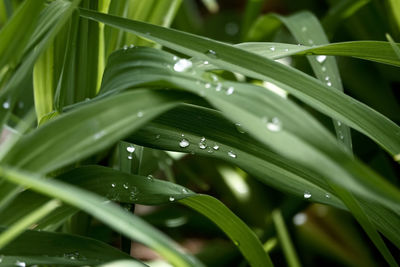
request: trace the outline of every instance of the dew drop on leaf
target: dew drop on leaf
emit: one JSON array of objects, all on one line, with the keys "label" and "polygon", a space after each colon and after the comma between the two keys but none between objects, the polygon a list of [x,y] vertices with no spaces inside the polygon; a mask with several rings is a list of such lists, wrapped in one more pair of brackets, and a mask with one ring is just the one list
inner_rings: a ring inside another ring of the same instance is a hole
[{"label": "dew drop on leaf", "polygon": [[152,183],[154,180],[154,176],[150,174],[150,175],[147,176],[147,180],[151,181]]},{"label": "dew drop on leaf", "polygon": [[234,87],[232,86],[231,86],[227,89],[226,94],[227,95],[232,95],[234,91]]},{"label": "dew drop on leaf", "polygon": [[317,61],[322,64],[323,63],[324,63],[327,58],[327,56],[323,55],[318,55],[316,58]]},{"label": "dew drop on leaf", "polygon": [[235,126],[238,132],[243,134],[244,132],[245,134],[245,131],[242,126],[241,123],[235,123]]},{"label": "dew drop on leaf", "polygon": [[199,143],[199,148],[202,149],[206,149],[206,144],[202,142]]},{"label": "dew drop on leaf", "polygon": [[216,87],[216,91],[218,92],[222,90],[222,84],[220,83],[218,83]]},{"label": "dew drop on leaf", "polygon": [[131,146],[129,146],[126,148],[127,152],[132,153],[135,151],[135,147]]},{"label": "dew drop on leaf", "polygon": [[183,148],[185,148],[189,146],[190,144],[188,140],[184,138],[179,142],[179,146]]},{"label": "dew drop on leaf", "polygon": [[311,196],[312,196],[310,192],[306,191],[305,191],[303,195],[304,198],[307,199],[311,198]]},{"label": "dew drop on leaf", "polygon": [[16,260],[15,265],[15,266],[22,267],[26,267],[26,263],[22,261]]},{"label": "dew drop on leaf", "polygon": [[228,154],[228,156],[232,158],[236,158],[237,156],[233,151],[229,151]]},{"label": "dew drop on leaf", "polygon": [[123,186],[124,189],[128,189],[129,188],[129,184],[128,183],[124,183]]},{"label": "dew drop on leaf", "polygon": [[215,150],[219,150],[219,145],[215,144],[214,143],[213,149]]},{"label": "dew drop on leaf", "polygon": [[169,200],[171,202],[175,201],[175,199],[172,195],[171,197],[170,195]]},{"label": "dew drop on leaf", "polygon": [[270,120],[267,120],[266,125],[267,129],[273,132],[277,132],[281,130],[282,124],[280,120],[276,117],[274,117]]},{"label": "dew drop on leaf", "polygon": [[211,50],[207,50],[205,54],[210,57],[213,58],[217,58],[217,53],[213,50],[209,49]]},{"label": "dew drop on leaf", "polygon": [[191,61],[186,59],[179,59],[175,64],[174,66],[174,70],[177,72],[184,72],[192,67],[192,65],[193,65]]}]

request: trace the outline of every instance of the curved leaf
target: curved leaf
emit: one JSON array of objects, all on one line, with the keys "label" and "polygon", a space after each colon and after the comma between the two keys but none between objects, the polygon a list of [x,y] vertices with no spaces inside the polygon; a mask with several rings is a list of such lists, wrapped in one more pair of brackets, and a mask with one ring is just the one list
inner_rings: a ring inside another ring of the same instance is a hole
[{"label": "curved leaf", "polygon": [[[15,266],[16,261],[23,262],[28,266],[35,265],[39,265],[55,264],[72,266],[95,265],[119,259],[129,259],[134,260],[130,256],[113,247],[93,239],[77,236],[67,234],[28,230],[7,246],[0,250],[2,265]],[[138,266],[145,266],[144,263]],[[5,230],[2,227],[2,232]]]}]

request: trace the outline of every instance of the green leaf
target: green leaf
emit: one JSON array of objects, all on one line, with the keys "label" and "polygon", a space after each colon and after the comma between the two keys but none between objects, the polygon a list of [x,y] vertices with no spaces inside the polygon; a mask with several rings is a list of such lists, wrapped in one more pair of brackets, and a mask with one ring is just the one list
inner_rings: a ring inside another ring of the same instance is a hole
[{"label": "green leaf", "polygon": [[[242,73],[251,77],[272,82],[318,110],[344,123],[368,136],[380,145],[392,155],[397,155],[400,150],[400,142],[397,136],[400,132],[399,127],[387,118],[363,104],[335,90],[330,90],[330,87],[301,72],[255,54],[209,39],[178,31],[144,23],[121,18],[87,10],[81,10],[81,15],[143,36],[172,49],[178,50],[189,55],[199,57],[225,69]],[[379,122],[379,126],[375,123]]]},{"label": "green leaf", "polygon": [[40,11],[44,8],[44,0],[40,0],[38,1],[25,1],[1,30],[0,33],[0,71],[7,63],[10,68],[14,68],[19,61],[24,51],[26,45],[30,39],[31,35],[35,29],[35,25],[38,19]]},{"label": "green leaf", "polygon": [[[311,12],[300,12],[288,17],[276,16],[284,23],[291,33],[299,43],[304,44],[317,45],[330,43],[324,31],[317,18]],[[343,88],[338,67],[334,57],[327,57],[324,55],[317,57],[308,56],[307,58],[317,78],[324,83],[342,92],[343,92]],[[333,122],[338,141],[344,145],[352,153],[352,146],[351,135],[349,127],[334,119]]]},{"label": "green leaf", "polygon": [[291,240],[282,215],[280,210],[274,210],[272,213],[272,218],[274,222],[279,240],[280,243],[283,249],[288,265],[288,266],[293,267],[300,267],[301,265],[300,263],[292,242]]},{"label": "green leaf", "polygon": [[[129,134],[160,114],[176,105],[178,99],[183,99],[178,95],[147,91],[136,91],[118,95],[97,101],[88,101],[78,109],[59,116],[57,118],[50,121],[35,131],[23,137],[7,155],[3,160],[11,165],[29,170],[45,173],[52,171],[60,167],[86,157],[102,149],[108,148],[119,139]],[[30,148],[27,152],[24,147],[29,144]],[[22,149],[24,156],[23,160],[20,157]],[[141,112],[142,116],[137,116]]]},{"label": "green leaf", "polygon": [[137,217],[125,211],[120,207],[114,204],[106,202],[106,199],[94,194],[70,185],[55,180],[45,179],[40,176],[18,170],[1,167],[0,172],[1,176],[11,182],[29,187],[34,190],[50,197],[55,197],[68,204],[79,208],[104,222],[112,228],[120,232],[128,237],[144,244],[155,250],[173,264],[177,266],[203,266],[196,259],[182,252],[178,245],[170,239]]},{"label": "green leaf", "polygon": [[53,111],[54,79],[53,81],[54,73],[54,46],[50,45],[48,49],[41,55],[34,66],[33,75],[35,106],[38,122],[45,115]]},{"label": "green leaf", "polygon": [[[400,60],[398,59],[389,42],[377,41],[350,41],[352,42],[335,43],[312,46],[301,45],[301,46],[291,44],[275,43],[269,43],[259,42],[238,44],[237,46],[247,50],[264,56],[273,59],[277,59],[288,56],[295,55],[321,55],[344,56],[353,57],[377,62],[396,66],[400,66]],[[272,52],[269,47],[275,47],[276,49]],[[396,43],[396,47],[400,47],[400,44]]]},{"label": "green leaf", "polygon": [[[140,263],[134,260],[126,254],[117,249],[106,244],[93,239],[79,236],[60,233],[54,233],[42,231],[34,231],[30,230],[25,232],[7,246],[0,250],[0,254],[2,254],[2,265],[15,266],[16,261],[23,262],[28,266],[35,265],[66,265],[71,266],[96,265],[119,259],[129,259],[133,262]],[[5,229],[1,227],[3,233]],[[146,266],[142,264],[138,266]]]},{"label": "green leaf", "polygon": [[247,225],[245,224],[220,202],[216,199],[206,195],[195,195],[178,201],[192,208],[206,216],[227,234],[242,253],[247,260],[250,266],[273,266],[273,265],[268,255],[264,250],[260,242],[253,232],[249,229]]},{"label": "green leaf", "polygon": [[42,11],[34,31],[33,36],[28,45],[24,47],[27,53],[25,53],[22,61],[15,72],[6,85],[0,92],[0,101],[10,101],[10,108],[5,110],[3,109],[0,110],[0,122],[4,122],[9,115],[9,111],[14,107],[17,99],[25,88],[30,88],[25,84],[30,81],[34,64],[41,54],[51,43],[54,38],[66,22],[73,11],[77,6],[81,0],[75,0],[72,2],[67,2],[60,0],[53,2]]}]

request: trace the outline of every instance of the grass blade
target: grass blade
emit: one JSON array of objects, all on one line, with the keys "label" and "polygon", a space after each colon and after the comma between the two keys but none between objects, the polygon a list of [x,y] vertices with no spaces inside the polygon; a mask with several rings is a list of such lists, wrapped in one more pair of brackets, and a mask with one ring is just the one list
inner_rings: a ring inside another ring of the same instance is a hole
[{"label": "grass blade", "polygon": [[[96,265],[116,260],[130,260],[142,266],[147,266],[131,258],[130,256],[111,246],[91,238],[61,233],[56,233],[41,231],[37,231],[27,230],[4,248],[0,250],[2,256],[2,265],[9,266],[15,266],[16,261],[23,262],[28,266],[35,265],[66,265],[71,266]],[[7,229],[0,228],[3,233]]]},{"label": "grass blade", "polygon": [[[343,122],[373,139],[393,156],[399,154],[400,144],[396,136],[400,131],[399,127],[387,118],[359,102],[334,90],[330,90],[330,87],[300,72],[273,61],[267,60],[263,57],[242,50],[229,45],[201,37],[136,21],[132,21],[87,10],[81,10],[81,15],[135,33],[143,35],[172,49],[177,49],[187,54],[207,60],[214,64],[226,69],[244,74],[258,79],[270,81],[274,83],[320,111],[334,118]],[[210,49],[213,53],[207,53]],[[379,128],[375,123],[379,122]]]},{"label": "grass blade", "polygon": [[44,179],[39,176],[24,172],[1,167],[0,170],[2,177],[14,183],[30,187],[36,191],[51,197],[56,197],[64,202],[77,207],[99,219],[117,231],[152,248],[172,263],[178,266],[203,266],[196,259],[182,252],[178,245],[170,239],[165,236],[160,232],[147,224],[139,218],[131,214],[126,212],[121,208],[116,205],[109,203],[104,203],[105,199],[94,194],[64,183],[54,180]]},{"label": "grass blade", "polygon": [[272,213],[272,217],[277,233],[279,241],[283,249],[289,267],[300,267],[301,265],[293,245],[291,240],[282,215],[280,211],[281,210],[274,210]]},{"label": "grass blade", "polygon": [[53,199],[55,200],[51,200],[39,208],[33,211],[22,218],[8,229],[0,234],[0,250],[9,243],[17,237],[29,227],[44,217],[55,209],[61,205],[60,200]]}]

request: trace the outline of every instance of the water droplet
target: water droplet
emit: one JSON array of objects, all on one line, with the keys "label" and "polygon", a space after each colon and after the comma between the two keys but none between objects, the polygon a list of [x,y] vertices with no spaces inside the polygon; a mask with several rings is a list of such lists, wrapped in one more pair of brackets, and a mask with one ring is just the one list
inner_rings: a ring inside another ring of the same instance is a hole
[{"label": "water droplet", "polygon": [[26,267],[26,263],[22,261],[16,260],[15,265],[15,266],[22,267]]},{"label": "water droplet", "polygon": [[340,126],[343,124],[339,121],[337,121],[337,125]]},{"label": "water droplet", "polygon": [[124,189],[128,189],[129,188],[129,184],[128,183],[124,183],[123,186]]},{"label": "water droplet", "polygon": [[137,193],[137,191],[131,191],[130,194],[129,199],[134,202],[138,200]]},{"label": "water droplet", "polygon": [[180,135],[183,137],[186,135],[182,134]]},{"label": "water droplet", "polygon": [[182,192],[185,194],[189,193],[188,189],[184,188],[183,187]]},{"label": "water droplet", "polygon": [[170,195],[169,200],[171,202],[175,201],[175,199],[172,195],[171,197]]},{"label": "water droplet", "polygon": [[305,191],[303,195],[304,198],[307,199],[311,198],[311,196],[312,196],[310,192],[306,191]]},{"label": "water droplet", "polygon": [[316,58],[317,61],[322,64],[323,63],[324,63],[327,58],[327,56],[323,55],[318,55]]},{"label": "water droplet", "polygon": [[176,61],[178,60],[178,57],[177,56],[173,56],[173,60]]},{"label": "water droplet", "polygon": [[326,67],[324,66],[320,69],[324,72],[326,71]]},{"label": "water droplet", "polygon": [[214,143],[213,149],[217,151],[218,149],[219,151],[219,145],[215,144]]},{"label": "water droplet", "polygon": [[211,50],[207,50],[205,54],[208,56],[212,58],[216,58],[217,57],[217,53],[213,50],[209,49]]},{"label": "water droplet", "polygon": [[130,160],[134,159],[133,158],[133,156],[132,155],[128,155],[127,159],[128,158]]},{"label": "water droplet", "polygon": [[293,223],[296,225],[303,225],[307,220],[307,215],[304,213],[297,213],[293,218]]},{"label": "water droplet", "polygon": [[245,134],[245,131],[241,125],[240,123],[235,123],[235,126],[238,132],[243,134],[244,132]]},{"label": "water droplet", "polygon": [[129,146],[126,148],[127,152],[132,153],[135,151],[135,147],[131,146]]},{"label": "water droplet", "polygon": [[140,117],[138,118],[143,117],[144,113],[142,111],[138,111],[137,113],[137,117]]},{"label": "water droplet", "polygon": [[200,140],[200,142],[205,142],[206,140],[205,136],[204,138],[203,136]]},{"label": "water droplet", "polygon": [[211,77],[214,82],[217,82],[218,80],[218,76],[214,75],[215,74],[211,74]]},{"label": "water droplet", "polygon": [[113,182],[111,185],[112,188],[115,188],[116,186],[115,182],[114,184]]},{"label": "water droplet", "polygon": [[325,196],[327,198],[331,198],[330,194],[328,193],[326,193]]},{"label": "water droplet", "polygon": [[183,72],[191,68],[193,64],[192,63],[190,60],[184,59],[179,59],[175,64],[174,66],[174,70],[177,72]]},{"label": "water droplet", "polygon": [[343,134],[340,130],[338,133],[339,138],[342,140],[344,139],[344,135]]},{"label": "water droplet", "polygon": [[270,120],[271,121],[267,120],[266,125],[267,129],[273,132],[277,132],[281,130],[282,124],[280,120],[276,117],[274,117]]},{"label": "water droplet", "polygon": [[287,48],[283,50],[286,52],[288,52],[290,50]]},{"label": "water droplet", "polygon": [[326,81],[329,81],[330,79],[329,75],[328,77],[327,75],[325,78]]},{"label": "water droplet", "polygon": [[154,137],[157,139],[160,139],[160,134],[158,134]]},{"label": "water droplet", "polygon": [[218,83],[216,87],[216,91],[218,92],[222,90],[222,84],[220,83]]},{"label": "water droplet", "polygon": [[130,44],[129,47],[130,48],[134,48],[136,46],[134,44]]},{"label": "water droplet", "polygon": [[229,151],[228,154],[229,157],[236,158],[237,156],[233,151]]},{"label": "water droplet", "polygon": [[123,50],[127,50],[128,48],[127,44],[126,46],[125,44],[123,47]]},{"label": "water droplet", "polygon": [[270,48],[271,51],[275,51],[275,47],[273,46],[271,47]]},{"label": "water droplet", "polygon": [[190,144],[188,140],[187,139],[183,139],[179,142],[179,146],[183,148],[185,148],[189,146]]},{"label": "water droplet", "polygon": [[330,86],[328,87],[332,86],[332,84],[329,80],[326,84],[328,85],[326,86]]},{"label": "water droplet", "polygon": [[312,45],[314,44],[313,40],[309,39],[308,42],[311,46]]},{"label": "water droplet", "polygon": [[205,65],[208,65],[210,63],[207,61],[203,61],[204,66]]},{"label": "water droplet", "polygon": [[302,32],[303,32],[307,31],[307,27],[304,26],[301,28]]},{"label": "water droplet", "polygon": [[2,105],[4,109],[9,109],[10,107],[10,103],[7,101],[3,102],[3,105]]},{"label": "water droplet", "polygon": [[199,148],[202,149],[206,149],[206,147],[207,147],[205,143],[201,142],[199,144]]},{"label": "water droplet", "polygon": [[211,148],[213,147],[208,147],[207,153],[208,151],[208,153],[212,153],[215,151]]},{"label": "water droplet", "polygon": [[234,87],[232,86],[231,86],[227,89],[226,94],[227,95],[232,95],[234,91]]},{"label": "water droplet", "polygon": [[205,89],[206,87],[207,89],[211,87],[211,84],[210,83],[206,83],[205,85]]}]

